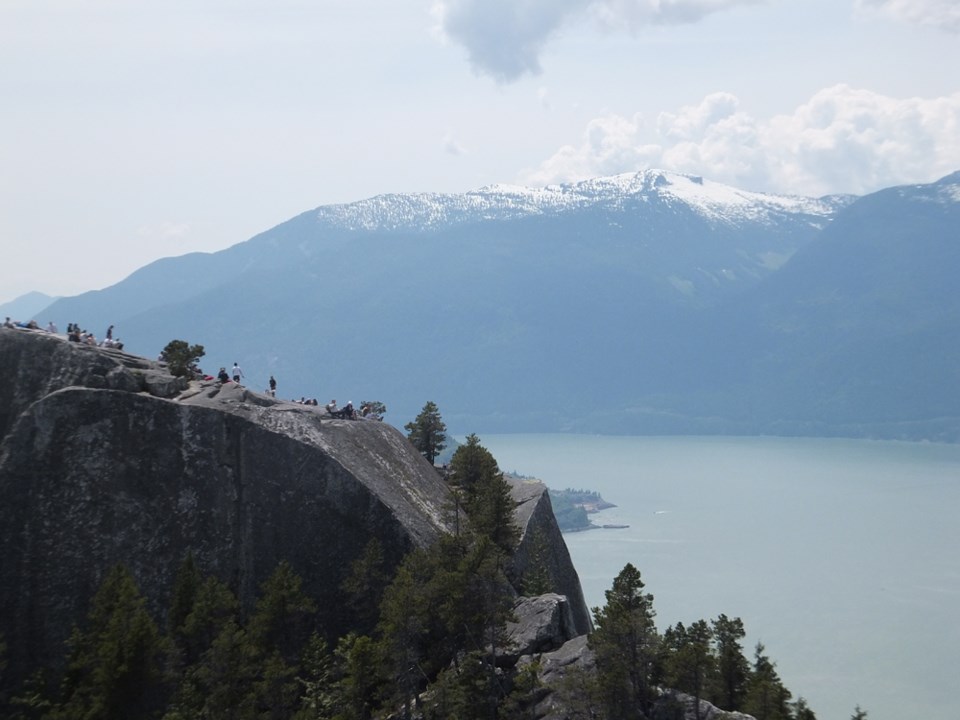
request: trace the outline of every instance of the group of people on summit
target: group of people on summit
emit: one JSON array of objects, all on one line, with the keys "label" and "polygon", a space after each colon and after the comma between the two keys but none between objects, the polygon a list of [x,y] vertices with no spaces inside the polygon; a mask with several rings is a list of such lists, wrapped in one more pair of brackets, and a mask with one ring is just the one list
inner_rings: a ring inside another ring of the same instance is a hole
[{"label": "group of people on summit", "polygon": [[[77,323],[69,323],[67,327],[67,339],[72,342],[76,342],[92,346],[118,349],[123,350],[123,343],[117,338],[113,338],[114,325],[110,325],[107,329],[104,339],[98,342],[94,334],[82,328]],[[51,320],[46,327],[41,328],[35,320],[25,321],[12,321],[8,315],[2,326],[9,328],[17,328],[37,330],[43,330],[52,334],[59,334],[59,330],[56,324]]]},{"label": "group of people on summit", "polygon": [[[382,420],[382,416],[371,403],[363,403],[358,412],[351,401],[342,407],[338,407],[336,399],[333,399],[323,407],[327,414],[334,418],[358,420]],[[100,347],[123,349],[123,343],[113,336],[114,324],[107,328],[104,339],[98,342],[94,334],[72,322],[67,325],[67,337],[69,341]],[[224,366],[220,368],[216,378],[222,385],[231,382],[239,385],[246,375],[236,361],[229,372]],[[19,328],[37,330],[42,329],[34,319],[27,322],[13,321],[7,316],[2,326],[8,328]],[[270,397],[276,397],[277,380],[271,374],[266,392]],[[300,400],[292,400],[292,402],[304,405],[319,406],[318,401],[314,398],[308,399],[302,396]],[[50,333],[59,334],[56,324],[51,320],[43,330]],[[199,373],[203,373],[198,368],[194,368]]]}]

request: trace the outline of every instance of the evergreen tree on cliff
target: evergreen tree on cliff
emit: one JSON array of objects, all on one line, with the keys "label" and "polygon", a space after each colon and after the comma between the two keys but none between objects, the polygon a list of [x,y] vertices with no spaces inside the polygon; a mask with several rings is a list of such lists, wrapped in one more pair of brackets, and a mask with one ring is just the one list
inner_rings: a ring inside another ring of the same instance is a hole
[{"label": "evergreen tree on cliff", "polygon": [[713,634],[717,658],[717,670],[710,695],[710,702],[728,711],[738,711],[742,710],[750,672],[750,665],[743,653],[742,641],[745,636],[744,624],[739,617],[729,618],[724,614],[720,614],[712,623]]},{"label": "evergreen tree on cliff", "polygon": [[663,636],[663,644],[666,649],[666,684],[693,696],[695,701],[694,706],[696,720],[701,719],[700,704],[708,678],[712,677],[715,667],[715,658],[711,651],[712,630],[705,620],[698,620],[686,628],[681,622],[666,630]]},{"label": "evergreen tree on cliff", "polygon": [[434,402],[428,401],[415,419],[404,426],[408,433],[408,438],[419,452],[432,464],[440,453],[446,446],[446,427],[442,420],[438,407]]},{"label": "evergreen tree on cliff", "polygon": [[504,478],[493,455],[481,445],[479,439],[475,434],[471,434],[463,445],[459,446],[451,459],[449,481],[460,494],[470,522],[470,527],[477,535],[490,538],[501,551],[511,553],[519,540],[519,531],[514,522],[514,512],[516,505],[512,498],[509,485]]},{"label": "evergreen tree on cliff", "polygon": [[76,718],[146,718],[155,716],[161,699],[162,640],[159,631],[146,609],[146,602],[129,571],[121,565],[116,565],[107,575],[94,598],[85,629],[75,629],[70,641],[70,656],[64,681],[62,703],[46,717],[52,720],[72,720]]},{"label": "evergreen tree on cliff", "polygon": [[595,652],[601,693],[607,716],[621,720],[637,720],[649,715],[653,698],[652,676],[657,655],[658,637],[654,622],[653,596],[643,592],[644,586],[639,571],[629,562],[614,580],[612,588],[605,592],[607,603],[603,608],[593,608],[595,630],[589,637],[589,645]]},{"label": "evergreen tree on cliff", "polygon": [[745,705],[745,712],[760,720],[791,720],[791,713],[789,705],[791,693],[782,683],[776,670],[776,665],[765,653],[765,648],[759,641],[755,648],[753,671],[750,678]]},{"label": "evergreen tree on cliff", "polygon": [[161,353],[161,357],[168,364],[168,368],[173,375],[186,377],[191,375],[196,362],[205,355],[204,347],[198,344],[192,345],[182,340],[172,340],[165,347]]}]

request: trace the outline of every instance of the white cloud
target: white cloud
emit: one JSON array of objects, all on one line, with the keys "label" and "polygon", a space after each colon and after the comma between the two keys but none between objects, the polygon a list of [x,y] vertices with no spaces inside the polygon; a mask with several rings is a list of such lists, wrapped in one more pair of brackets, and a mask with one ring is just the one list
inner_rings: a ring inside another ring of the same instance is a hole
[{"label": "white cloud", "polygon": [[511,82],[527,74],[540,74],[540,53],[553,35],[571,20],[586,13],[604,28],[635,30],[644,25],[693,23],[710,14],[738,6],[755,4],[764,0],[434,0],[433,11],[442,35],[466,48],[470,64],[477,73],[489,75],[498,82]]},{"label": "white cloud", "polygon": [[765,0],[596,0],[590,4],[591,13],[606,27],[634,30],[645,25],[662,25],[694,23],[708,15],[745,5],[758,4]]},{"label": "white cloud", "polygon": [[589,4],[589,0],[437,0],[434,5],[434,12],[445,35],[466,48],[470,64],[477,72],[489,75],[500,83],[515,80],[525,74],[536,74],[540,73],[539,54],[544,44],[562,23],[567,15],[582,9]]},{"label": "white cloud", "polygon": [[450,155],[459,156],[466,154],[467,151],[453,135],[453,134],[449,132],[444,135],[442,141],[442,145],[445,152]]},{"label": "white cloud", "polygon": [[549,95],[548,91],[546,87],[540,87],[537,92],[537,97],[540,104],[542,108],[549,111],[552,107],[549,99]]},{"label": "white cloud", "polygon": [[960,33],[960,3],[956,0],[856,0],[857,8],[875,8],[884,14],[899,20],[917,24],[933,26],[949,32]]},{"label": "white cloud", "polygon": [[534,185],[564,182],[652,167],[699,175],[750,189],[810,195],[843,192],[860,194],[895,184],[930,181],[960,168],[960,93],[940,98],[895,98],[840,85],[822,90],[792,113],[759,120],[740,110],[738,99],[727,93],[710,94],[698,104],[684,107],[674,113],[661,113],[652,124],[640,114],[627,118],[613,114],[589,122],[580,145],[563,147],[522,180]]}]

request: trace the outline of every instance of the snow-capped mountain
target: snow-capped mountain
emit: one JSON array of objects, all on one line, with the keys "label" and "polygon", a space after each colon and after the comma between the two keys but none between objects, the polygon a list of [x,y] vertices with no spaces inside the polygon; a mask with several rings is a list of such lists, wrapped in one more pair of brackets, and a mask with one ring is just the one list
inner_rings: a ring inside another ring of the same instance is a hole
[{"label": "snow-capped mountain", "polygon": [[427,399],[437,402],[450,426],[464,432],[541,431],[839,434],[960,439],[960,402],[953,390],[960,382],[960,298],[953,288],[960,263],[960,172],[933,184],[893,188],[864,197],[799,198],[748,192],[692,176],[648,171],[544,188],[495,185],[464,194],[398,194],[313,209],[217,254],[194,254],[152,263],[109,289],[59,301],[44,312],[44,318],[98,328],[111,324],[132,351],[153,357],[171,338],[205,345],[210,368],[240,362],[255,388],[274,374],[282,397],[329,397],[382,400],[398,425],[412,418]]},{"label": "snow-capped mountain", "polygon": [[347,204],[323,206],[316,211],[317,220],[332,227],[351,230],[430,230],[483,221],[502,221],[534,216],[574,214],[589,209],[629,211],[639,203],[661,203],[682,206],[710,221],[733,225],[745,221],[773,223],[787,215],[798,215],[823,224],[839,209],[853,200],[853,196],[832,196],[816,198],[749,192],[694,176],[655,170],[647,170],[573,183],[536,188],[498,184],[461,194],[389,194]]}]

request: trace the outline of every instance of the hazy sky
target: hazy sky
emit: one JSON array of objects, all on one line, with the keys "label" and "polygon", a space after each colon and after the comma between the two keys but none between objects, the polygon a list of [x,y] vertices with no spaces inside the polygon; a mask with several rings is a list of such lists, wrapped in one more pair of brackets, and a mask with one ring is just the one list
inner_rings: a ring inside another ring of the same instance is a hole
[{"label": "hazy sky", "polygon": [[866,193],[890,185],[931,181],[960,168],[960,0],[312,0],[0,0],[0,303],[32,290],[60,296],[106,287],[158,257],[225,248],[319,205],[353,201],[387,192],[459,192],[495,183],[544,184],[653,167],[696,174],[753,190],[799,194]]}]

